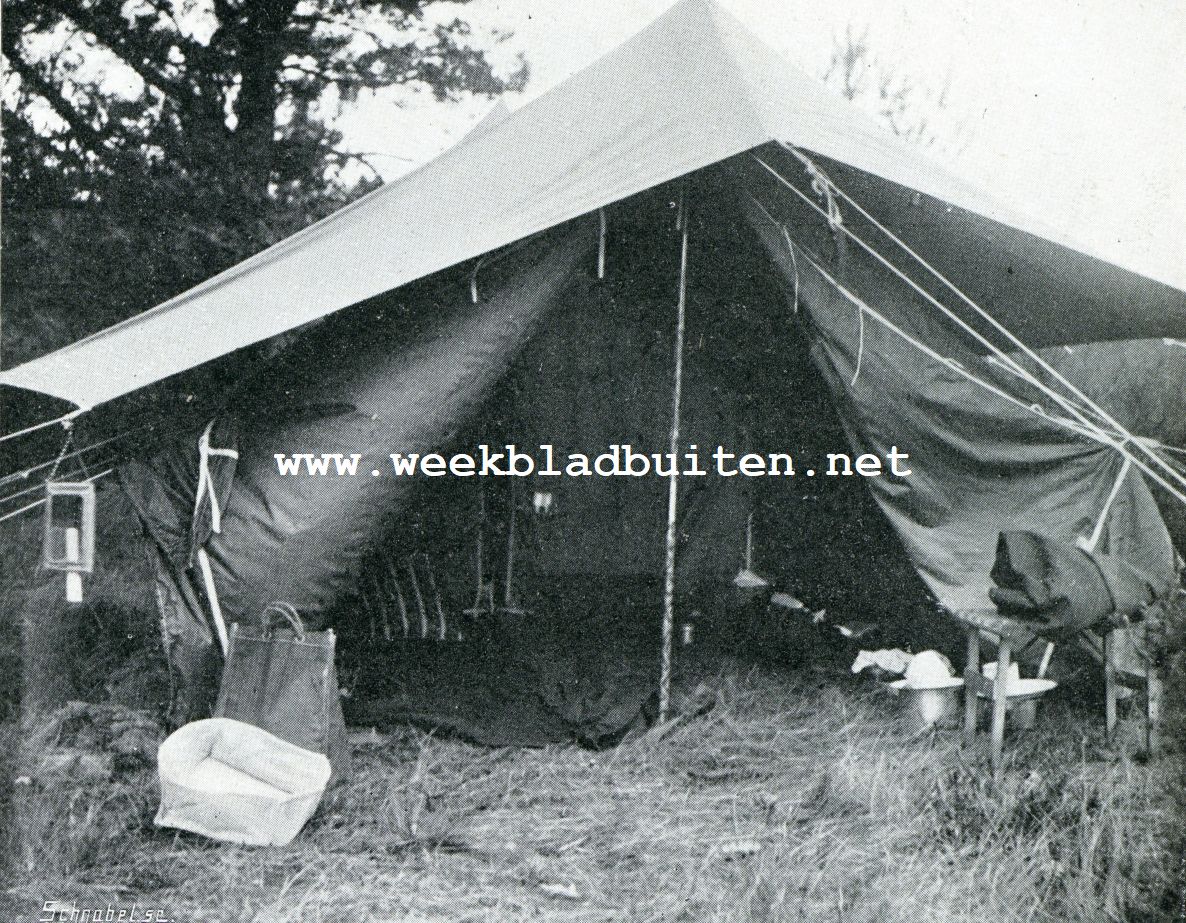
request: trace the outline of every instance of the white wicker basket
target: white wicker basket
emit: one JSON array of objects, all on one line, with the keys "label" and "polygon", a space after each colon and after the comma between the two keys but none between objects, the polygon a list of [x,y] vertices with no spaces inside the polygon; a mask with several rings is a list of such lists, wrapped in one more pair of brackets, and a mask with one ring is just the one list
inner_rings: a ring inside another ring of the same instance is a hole
[{"label": "white wicker basket", "polygon": [[186,724],[167,738],[158,749],[158,770],[161,787],[161,804],[155,819],[157,825],[189,830],[218,840],[250,845],[285,845],[292,840],[315,811],[331,774],[330,763],[324,755],[303,749],[252,725],[226,718],[212,718]]}]

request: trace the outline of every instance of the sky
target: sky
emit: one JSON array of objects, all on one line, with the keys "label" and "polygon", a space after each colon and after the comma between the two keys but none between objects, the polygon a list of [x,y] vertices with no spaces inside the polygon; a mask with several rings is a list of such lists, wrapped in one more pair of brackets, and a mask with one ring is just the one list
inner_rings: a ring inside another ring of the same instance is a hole
[{"label": "sky", "polygon": [[[940,146],[945,165],[981,185],[1002,185],[1042,222],[1064,230],[1085,249],[1166,281],[1186,280],[1186,169],[1186,83],[1181,53],[1186,41],[1186,5],[1146,0],[993,0],[913,0],[909,3],[872,0],[720,0],[724,6],[765,41],[809,73],[824,74],[834,45],[849,30],[864,36],[874,55],[887,67],[933,95],[947,87],[947,107],[927,113],[940,138],[960,138]],[[492,53],[504,62],[521,52],[533,73],[525,92],[506,99],[512,109],[542,93],[634,34],[671,5],[669,0],[476,0],[443,12],[460,14],[480,31],[497,28],[514,33]],[[426,96],[390,95],[365,98],[339,121],[351,148],[373,153],[372,162],[385,178],[392,179],[453,143],[493,104],[488,99],[436,105]]]}]

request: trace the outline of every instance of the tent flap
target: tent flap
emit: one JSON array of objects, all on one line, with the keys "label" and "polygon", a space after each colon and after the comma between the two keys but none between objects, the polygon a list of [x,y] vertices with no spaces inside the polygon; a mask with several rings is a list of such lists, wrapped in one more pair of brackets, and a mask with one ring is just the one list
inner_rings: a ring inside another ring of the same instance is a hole
[{"label": "tent flap", "polygon": [[[910,476],[871,478],[868,483],[916,567],[937,598],[953,612],[991,610],[989,574],[1000,532],[1032,531],[1069,543],[1098,534],[1098,547],[1169,583],[1174,577],[1174,554],[1169,535],[1145,480],[1116,451],[1058,422],[1062,408],[1023,383],[929,302],[813,214],[805,214],[802,201],[780,185],[752,186],[753,195],[744,199],[746,215],[796,301],[810,334],[813,361],[827,382],[853,450],[885,456],[895,447],[910,454]],[[1045,351],[1047,360],[1090,392],[1104,387],[1094,376],[1101,364],[1117,374],[1107,382],[1107,400],[1132,433],[1160,438],[1179,424],[1160,416],[1181,376],[1151,383],[1141,373],[1147,362],[1126,361],[1159,348],[1146,340],[1093,344],[1098,365],[1084,365],[1072,351]]]}]

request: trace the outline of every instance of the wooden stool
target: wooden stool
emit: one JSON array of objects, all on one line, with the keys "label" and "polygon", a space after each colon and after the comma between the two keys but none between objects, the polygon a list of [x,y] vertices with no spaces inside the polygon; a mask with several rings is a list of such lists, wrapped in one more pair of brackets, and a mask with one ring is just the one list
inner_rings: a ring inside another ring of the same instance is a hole
[{"label": "wooden stool", "polygon": [[1152,663],[1143,677],[1118,671],[1116,664],[1116,648],[1114,630],[1104,634],[1102,654],[1105,680],[1105,724],[1107,741],[1111,744],[1115,742],[1118,717],[1118,690],[1122,686],[1132,689],[1139,689],[1143,683],[1145,694],[1145,721],[1144,736],[1146,751],[1151,758],[1156,757],[1160,750],[1159,725],[1163,690],[1161,678]]},{"label": "wooden stool", "polygon": [[[1006,682],[1011,665],[1015,640],[1007,630],[999,631],[996,680],[988,680],[981,672],[981,625],[969,625],[966,649],[964,743],[969,746],[974,743],[978,727],[978,700],[981,694],[991,692],[993,709],[991,724],[990,757],[994,778],[999,776],[1003,759],[1003,739],[1007,707]],[[1103,661],[1105,685],[1105,726],[1108,743],[1114,743],[1117,723],[1118,688],[1122,685],[1137,689],[1143,679],[1146,694],[1145,737],[1146,749],[1150,757],[1155,757],[1160,750],[1159,728],[1162,693],[1162,681],[1156,670],[1150,666],[1145,677],[1137,678],[1117,670],[1115,660],[1115,639],[1111,630],[1104,635],[1102,653],[1089,641],[1084,646]]]},{"label": "wooden stool", "polygon": [[990,759],[994,777],[998,777],[1002,766],[1004,729],[1007,706],[1006,686],[1012,659],[1012,641],[1008,634],[1001,634],[998,649],[996,678],[991,681],[982,675],[980,663],[980,627],[970,626],[968,631],[965,672],[965,697],[964,742],[969,746],[973,744],[977,733],[979,700],[981,693],[991,690],[993,707],[991,725]]},{"label": "wooden stool", "polygon": [[[967,644],[964,676],[965,687],[964,745],[969,746],[974,743],[978,725],[979,698],[982,694],[991,697],[992,705],[990,756],[994,777],[999,776],[1002,765],[1004,728],[1008,703],[1006,687],[1015,648],[1024,646],[1035,637],[1021,625],[999,615],[995,608],[990,610],[963,611],[957,616],[967,626]],[[998,638],[997,677],[994,681],[987,678],[981,672],[981,631],[992,633]]]}]

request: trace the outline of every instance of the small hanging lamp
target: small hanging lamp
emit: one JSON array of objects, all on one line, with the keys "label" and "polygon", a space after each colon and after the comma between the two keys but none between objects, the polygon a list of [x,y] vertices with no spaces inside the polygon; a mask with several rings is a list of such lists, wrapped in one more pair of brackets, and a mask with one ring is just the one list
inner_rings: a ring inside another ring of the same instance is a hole
[{"label": "small hanging lamp", "polygon": [[65,572],[67,602],[74,604],[81,603],[83,595],[82,575],[93,572],[95,537],[95,487],[92,482],[47,482],[43,524],[42,568]]}]

